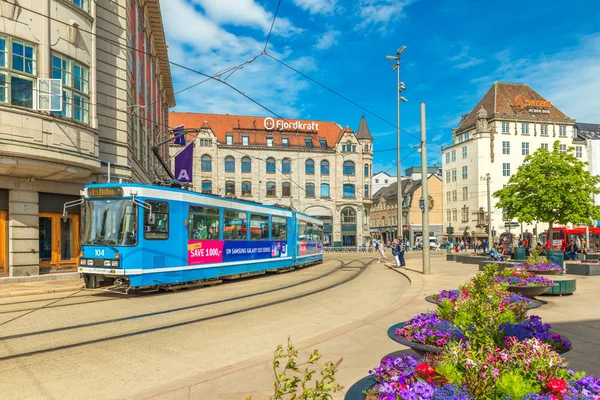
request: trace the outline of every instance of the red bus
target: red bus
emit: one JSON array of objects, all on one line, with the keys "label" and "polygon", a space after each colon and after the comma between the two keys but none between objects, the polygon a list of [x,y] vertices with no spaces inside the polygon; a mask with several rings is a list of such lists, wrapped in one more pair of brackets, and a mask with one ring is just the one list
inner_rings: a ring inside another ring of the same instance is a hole
[{"label": "red bus", "polygon": [[[563,227],[553,227],[553,233],[552,248],[557,249],[564,250],[571,240],[576,241],[576,238],[585,239],[586,235],[586,228],[584,227],[569,228]],[[590,243],[588,243],[588,248],[595,248],[596,245],[600,246],[600,228],[588,227]],[[540,241],[545,242],[545,248],[550,250],[550,241],[547,237],[547,232],[540,233]]]}]

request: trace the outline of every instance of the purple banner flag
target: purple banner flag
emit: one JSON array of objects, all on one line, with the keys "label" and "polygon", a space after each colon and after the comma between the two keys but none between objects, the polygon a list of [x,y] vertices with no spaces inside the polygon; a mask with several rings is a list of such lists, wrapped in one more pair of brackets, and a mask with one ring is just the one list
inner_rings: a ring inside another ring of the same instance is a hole
[{"label": "purple banner flag", "polygon": [[187,147],[183,149],[180,153],[175,156],[175,177],[177,181],[184,183],[192,183],[193,153],[194,147],[192,142]]},{"label": "purple banner flag", "polygon": [[186,144],[186,136],[184,133],[184,125],[181,125],[173,129],[173,135],[175,138],[174,144],[180,145],[183,146]]}]

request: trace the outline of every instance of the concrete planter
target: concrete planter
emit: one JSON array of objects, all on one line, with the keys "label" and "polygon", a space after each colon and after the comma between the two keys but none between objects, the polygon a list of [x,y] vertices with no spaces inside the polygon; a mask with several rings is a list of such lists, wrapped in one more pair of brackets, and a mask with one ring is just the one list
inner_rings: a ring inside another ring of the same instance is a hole
[{"label": "concrete planter", "polygon": [[564,270],[551,270],[547,271],[539,270],[528,270],[532,272],[536,275],[550,275],[554,276],[558,275],[562,275],[563,271]]},{"label": "concrete planter", "polygon": [[591,263],[583,262],[581,263],[566,263],[566,273],[574,275],[595,276],[600,275],[600,264],[596,263]]},{"label": "concrete planter", "polygon": [[[529,310],[538,308],[542,306],[544,304],[543,303],[537,300],[533,299],[529,299],[531,303],[527,308]],[[432,297],[434,296],[427,296],[425,299],[426,301],[431,303],[434,304],[438,305],[441,303],[436,302],[436,300]]]},{"label": "concrete planter", "polygon": [[531,298],[541,295],[548,291],[553,286],[508,286],[508,290],[514,293],[519,293],[526,297]]},{"label": "concrete planter", "polygon": [[364,392],[372,388],[376,384],[376,380],[372,374],[361,379],[355,383],[347,390],[343,400],[364,400],[365,398]]}]

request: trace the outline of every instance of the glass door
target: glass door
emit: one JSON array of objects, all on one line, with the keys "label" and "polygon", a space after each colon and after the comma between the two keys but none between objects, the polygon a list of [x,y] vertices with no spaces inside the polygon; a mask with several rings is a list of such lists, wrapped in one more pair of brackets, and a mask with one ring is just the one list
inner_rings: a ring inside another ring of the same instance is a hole
[{"label": "glass door", "polygon": [[6,260],[7,250],[6,243],[7,245],[6,234],[6,220],[7,214],[5,210],[0,210],[0,275],[6,275],[7,271]]},{"label": "glass door", "polygon": [[75,271],[77,268],[78,252],[79,215],[73,214],[69,215],[66,221],[62,220],[62,213],[46,212],[40,212],[39,219],[39,244],[40,266],[40,273],[47,273]]}]

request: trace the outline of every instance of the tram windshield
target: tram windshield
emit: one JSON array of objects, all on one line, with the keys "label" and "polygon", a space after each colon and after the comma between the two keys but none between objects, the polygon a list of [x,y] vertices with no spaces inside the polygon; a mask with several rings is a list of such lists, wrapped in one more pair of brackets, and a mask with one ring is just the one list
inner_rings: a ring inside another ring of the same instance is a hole
[{"label": "tram windshield", "polygon": [[93,200],[85,201],[84,208],[83,237],[81,242],[85,245],[105,245],[128,246],[136,245],[138,236],[137,227],[138,216],[137,211],[138,207],[129,199],[121,199],[117,200]]}]

